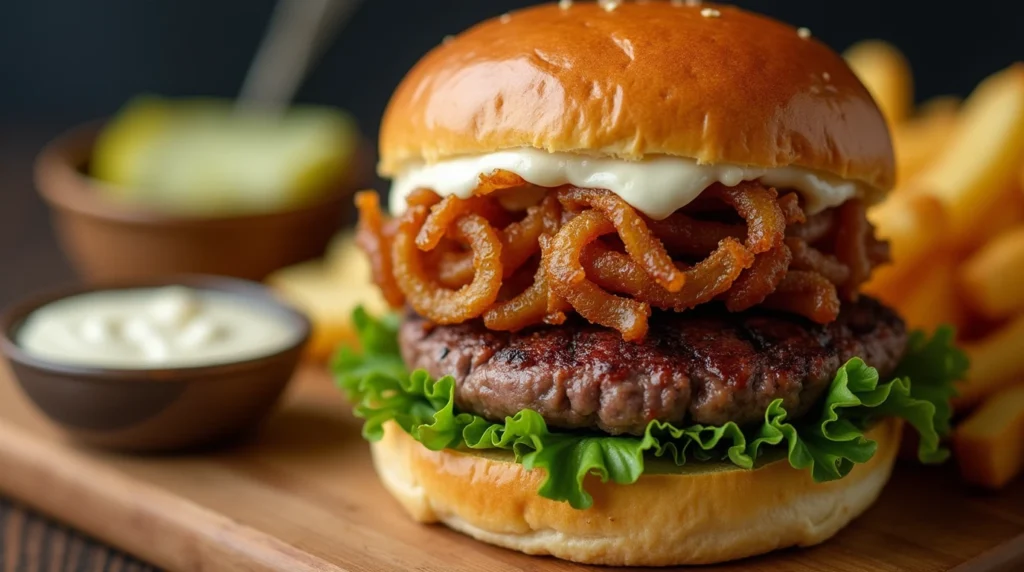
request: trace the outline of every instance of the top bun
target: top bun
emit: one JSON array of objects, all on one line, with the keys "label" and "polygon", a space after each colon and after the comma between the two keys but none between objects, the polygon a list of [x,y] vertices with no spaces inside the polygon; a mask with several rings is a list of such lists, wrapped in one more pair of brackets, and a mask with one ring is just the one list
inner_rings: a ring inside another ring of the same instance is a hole
[{"label": "top bun", "polygon": [[380,135],[380,175],[394,178],[406,165],[522,147],[638,160],[653,155],[688,157],[704,163],[729,163],[760,167],[797,166],[864,183],[877,192],[891,189],[894,179],[894,156],[886,122],[870,94],[837,52],[786,24],[729,6],[706,4],[692,6],[660,1],[597,4],[577,1],[564,8],[556,4],[539,5],[484,22],[435,48],[414,67],[398,87],[384,115]]}]

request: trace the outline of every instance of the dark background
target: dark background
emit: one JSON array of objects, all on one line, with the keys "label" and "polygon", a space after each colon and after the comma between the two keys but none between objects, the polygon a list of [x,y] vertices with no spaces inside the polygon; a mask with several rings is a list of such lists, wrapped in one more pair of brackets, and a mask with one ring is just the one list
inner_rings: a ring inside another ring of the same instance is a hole
[{"label": "dark background", "polygon": [[[0,127],[30,123],[65,124],[111,113],[130,96],[142,91],[174,95],[203,94],[229,96],[236,94],[272,8],[273,0],[5,0],[0,15]],[[946,93],[965,95],[982,78],[1024,56],[1024,7],[1019,2],[988,0],[965,2],[912,1],[747,0],[734,3],[811,29],[814,35],[840,51],[861,38],[877,37],[891,41],[906,53],[915,70],[919,99]],[[341,106],[355,113],[363,130],[372,138],[388,97],[407,69],[445,35],[459,32],[480,19],[537,2],[526,0],[366,0],[304,84],[299,100]]]}]

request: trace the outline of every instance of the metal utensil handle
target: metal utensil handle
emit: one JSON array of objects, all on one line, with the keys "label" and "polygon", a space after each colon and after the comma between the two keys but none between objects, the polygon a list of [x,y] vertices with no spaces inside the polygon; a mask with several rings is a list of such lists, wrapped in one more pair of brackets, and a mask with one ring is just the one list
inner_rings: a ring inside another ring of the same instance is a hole
[{"label": "metal utensil handle", "polygon": [[313,61],[321,55],[335,35],[356,10],[360,0],[279,0],[276,6],[269,25],[247,74],[238,98],[238,108],[243,109],[257,108],[264,111],[277,112],[283,111],[291,102]]}]

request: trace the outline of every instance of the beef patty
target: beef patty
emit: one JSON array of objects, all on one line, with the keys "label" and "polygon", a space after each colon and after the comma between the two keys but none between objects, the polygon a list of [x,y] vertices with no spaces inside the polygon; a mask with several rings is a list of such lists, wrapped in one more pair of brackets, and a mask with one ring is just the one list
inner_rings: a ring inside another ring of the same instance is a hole
[{"label": "beef patty", "polygon": [[836,322],[823,326],[795,316],[756,309],[732,315],[719,308],[700,308],[686,313],[654,312],[648,335],[641,343],[624,342],[619,332],[580,321],[514,333],[488,331],[479,321],[447,326],[435,326],[411,313],[399,331],[403,358],[410,368],[425,368],[434,378],[452,374],[456,381],[456,407],[497,422],[526,408],[539,412],[552,428],[596,428],[612,434],[641,434],[651,420],[719,425],[731,420],[743,425],[760,422],[770,402],[781,397],[792,420],[808,411],[820,397],[840,366],[852,357],[860,357],[884,376],[892,374],[908,343],[904,323],[892,310],[863,295],[856,303],[846,304]]}]

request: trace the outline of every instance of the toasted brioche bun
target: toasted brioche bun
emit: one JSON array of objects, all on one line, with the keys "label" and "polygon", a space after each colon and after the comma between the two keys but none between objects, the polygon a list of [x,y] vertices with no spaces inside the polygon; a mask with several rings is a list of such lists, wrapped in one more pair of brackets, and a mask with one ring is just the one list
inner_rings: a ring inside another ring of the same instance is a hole
[{"label": "toasted brioche bun", "polygon": [[624,2],[608,11],[594,2],[576,1],[563,10],[556,3],[532,7],[484,22],[432,50],[411,70],[395,92],[385,112],[380,133],[380,174],[389,178],[400,174],[406,165],[522,147],[636,160],[661,155],[693,158],[705,163],[727,163],[764,167],[797,166],[864,183],[872,193],[882,194],[893,186],[895,168],[892,146],[884,117],[869,93],[838,53],[789,25],[726,5],[683,6],[664,1]]},{"label": "toasted brioche bun", "polygon": [[389,421],[383,439],[372,445],[373,461],[384,485],[415,520],[428,523],[439,522],[484,542],[535,555],[549,555],[586,564],[645,566],[704,564],[733,560],[792,546],[808,546],[824,542],[868,508],[875,501],[888,480],[898,451],[903,423],[888,419],[872,429],[867,436],[879,443],[876,455],[840,480],[816,485],[807,471],[794,469],[783,459],[749,471],[720,465],[713,469],[696,465],[688,472],[643,475],[634,485],[603,484],[595,477],[588,477],[586,487],[595,500],[591,509],[581,510],[538,496],[543,472],[526,470],[503,455],[484,455],[447,450],[431,452]]}]

